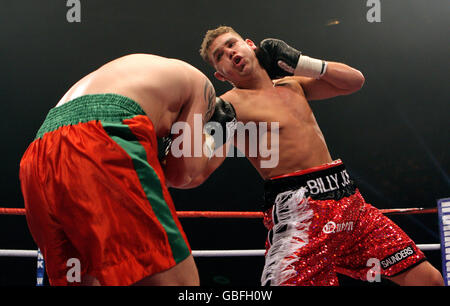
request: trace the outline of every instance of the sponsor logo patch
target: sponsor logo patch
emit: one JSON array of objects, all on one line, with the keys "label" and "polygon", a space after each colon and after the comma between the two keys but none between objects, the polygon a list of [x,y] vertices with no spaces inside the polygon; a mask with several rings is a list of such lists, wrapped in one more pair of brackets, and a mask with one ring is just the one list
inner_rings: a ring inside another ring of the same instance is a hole
[{"label": "sponsor logo patch", "polygon": [[325,234],[336,233],[340,232],[345,231],[349,232],[353,230],[353,221],[350,221],[336,224],[335,222],[331,221],[330,221],[323,227],[323,231]]}]

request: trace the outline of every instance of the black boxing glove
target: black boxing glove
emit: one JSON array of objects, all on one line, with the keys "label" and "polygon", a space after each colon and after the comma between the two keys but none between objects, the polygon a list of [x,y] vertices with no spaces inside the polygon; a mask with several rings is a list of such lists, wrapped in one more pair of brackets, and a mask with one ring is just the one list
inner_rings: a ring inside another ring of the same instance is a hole
[{"label": "black boxing glove", "polygon": [[259,48],[255,52],[259,61],[262,66],[268,73],[271,79],[280,78],[286,76],[296,75],[316,78],[320,78],[326,71],[327,63],[322,60],[311,58],[301,54],[301,52],[290,46],[282,40],[270,38],[267,38],[260,42]]},{"label": "black boxing glove", "polygon": [[159,138],[157,139],[158,145],[158,158],[160,162],[162,165],[165,164],[165,159],[167,156],[169,152],[170,148],[172,144],[172,140],[170,136],[164,136],[166,137]]},{"label": "black boxing glove", "polygon": [[205,125],[204,130],[214,138],[215,148],[216,149],[218,148],[228,141],[233,135],[236,128],[237,123],[235,110],[232,104],[218,97],[216,99],[215,108],[214,112],[211,118]]}]

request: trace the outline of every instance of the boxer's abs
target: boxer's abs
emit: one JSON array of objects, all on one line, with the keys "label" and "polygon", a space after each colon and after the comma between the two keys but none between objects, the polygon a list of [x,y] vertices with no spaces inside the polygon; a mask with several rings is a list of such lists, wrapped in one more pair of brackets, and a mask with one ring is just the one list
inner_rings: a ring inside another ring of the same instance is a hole
[{"label": "boxer's abs", "polygon": [[[270,159],[275,160],[275,157],[263,158],[259,155],[255,158],[249,158],[250,161],[259,172],[263,179],[269,179],[269,178],[297,171],[314,167],[332,162],[332,159],[322,135],[315,132],[310,132],[309,135],[305,133],[300,133],[292,134],[288,133],[284,134],[281,130],[279,137],[280,140],[278,148],[278,163],[272,167],[265,168],[261,167],[261,161]],[[272,152],[276,155],[276,150],[272,147]]]},{"label": "boxer's abs", "polygon": [[[249,151],[246,149],[246,155],[250,161],[264,179],[268,179],[277,176],[296,171],[310,168],[332,162],[332,158],[329,152],[323,135],[312,113],[310,118],[284,119],[287,117],[277,117],[265,119],[271,122],[278,122],[279,126],[279,130],[278,135],[274,135],[275,131],[268,130],[267,135],[259,135],[260,140],[265,138],[270,140],[267,145],[268,151],[272,156],[267,157],[267,151],[264,158],[259,149],[257,157],[249,157]],[[265,165],[270,167],[263,167],[262,161],[266,161]],[[257,143],[260,150],[261,148],[261,143]],[[268,159],[273,161],[267,164]]]}]

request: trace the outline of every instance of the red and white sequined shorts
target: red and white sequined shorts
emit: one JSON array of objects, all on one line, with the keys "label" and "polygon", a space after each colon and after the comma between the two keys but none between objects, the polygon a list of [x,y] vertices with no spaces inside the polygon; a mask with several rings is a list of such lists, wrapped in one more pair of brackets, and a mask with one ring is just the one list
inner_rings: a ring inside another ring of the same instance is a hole
[{"label": "red and white sequined shorts", "polygon": [[406,233],[374,207],[366,203],[348,174],[343,163],[339,160],[332,163],[270,179],[265,182],[265,202],[271,206],[265,213],[264,223],[269,231],[266,246],[265,266],[261,280],[262,285],[338,285],[337,272],[357,279],[370,280],[376,277],[373,273],[378,272],[382,275],[388,277],[401,273],[425,260],[425,257]]}]

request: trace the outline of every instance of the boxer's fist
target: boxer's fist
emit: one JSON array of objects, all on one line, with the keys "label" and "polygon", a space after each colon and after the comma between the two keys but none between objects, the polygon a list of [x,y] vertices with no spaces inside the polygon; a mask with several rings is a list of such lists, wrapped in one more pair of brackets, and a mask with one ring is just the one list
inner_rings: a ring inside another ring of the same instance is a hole
[{"label": "boxer's fist", "polygon": [[265,68],[271,79],[279,78],[287,76],[293,75],[299,61],[300,55],[301,57],[301,52],[290,46],[282,40],[270,38],[266,38],[260,42],[259,49],[256,53],[261,65]]},{"label": "boxer's fist", "polygon": [[166,136],[166,137],[159,138],[157,139],[158,143],[158,158],[161,164],[165,164],[165,159],[167,156],[170,150],[172,144],[172,140],[170,136]]},{"label": "boxer's fist", "polygon": [[[205,126],[207,132],[214,137],[215,146],[217,148],[226,143],[233,133],[236,125],[236,113],[234,108],[232,104],[218,97],[217,96],[214,113],[211,118]],[[216,133],[220,125],[222,133]],[[214,130],[214,133],[211,132]]]}]

